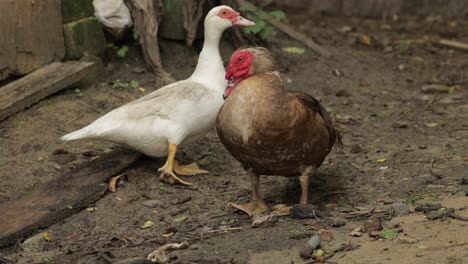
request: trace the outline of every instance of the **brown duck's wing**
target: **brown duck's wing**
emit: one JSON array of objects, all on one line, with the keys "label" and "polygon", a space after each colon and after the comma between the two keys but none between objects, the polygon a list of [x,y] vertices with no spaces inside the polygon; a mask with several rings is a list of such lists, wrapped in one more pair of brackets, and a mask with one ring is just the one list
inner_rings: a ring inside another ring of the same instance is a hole
[{"label": "brown duck's wing", "polygon": [[328,131],[329,135],[329,144],[330,150],[336,141],[338,141],[338,144],[341,145],[341,134],[335,129],[334,124],[332,120],[325,109],[320,103],[319,101],[312,96],[303,92],[297,91],[291,91],[290,93],[294,95],[305,107],[314,113],[318,113],[322,118]]}]

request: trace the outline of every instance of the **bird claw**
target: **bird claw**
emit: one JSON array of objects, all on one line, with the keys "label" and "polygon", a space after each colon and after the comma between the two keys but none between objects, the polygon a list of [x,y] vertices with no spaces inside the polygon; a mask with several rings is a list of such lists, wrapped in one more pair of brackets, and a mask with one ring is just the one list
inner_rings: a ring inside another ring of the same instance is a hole
[{"label": "bird claw", "polygon": [[191,186],[192,184],[181,179],[172,171],[170,171],[164,168],[164,165],[162,168],[158,169],[159,172],[163,171],[162,172],[159,178],[162,181],[171,184],[173,184],[177,182],[184,185]]}]

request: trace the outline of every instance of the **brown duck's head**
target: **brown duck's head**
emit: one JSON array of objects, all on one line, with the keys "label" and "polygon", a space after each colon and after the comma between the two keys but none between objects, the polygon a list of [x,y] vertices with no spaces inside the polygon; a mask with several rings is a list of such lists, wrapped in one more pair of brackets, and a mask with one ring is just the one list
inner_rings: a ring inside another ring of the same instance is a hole
[{"label": "brown duck's head", "polygon": [[246,48],[241,48],[235,51],[231,57],[225,77],[228,81],[228,86],[223,94],[223,98],[226,99],[238,85],[241,81],[251,76],[264,73],[278,71],[278,66],[276,60],[272,54],[268,49],[261,47],[250,47]]}]

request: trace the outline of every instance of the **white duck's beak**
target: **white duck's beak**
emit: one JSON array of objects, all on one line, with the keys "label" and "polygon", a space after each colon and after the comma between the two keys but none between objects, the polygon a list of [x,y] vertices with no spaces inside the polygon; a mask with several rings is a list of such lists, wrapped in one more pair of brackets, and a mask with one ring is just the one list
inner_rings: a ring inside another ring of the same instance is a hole
[{"label": "white duck's beak", "polygon": [[242,26],[254,26],[255,24],[255,22],[249,20],[239,15],[237,18],[237,20],[233,22],[233,25]]}]

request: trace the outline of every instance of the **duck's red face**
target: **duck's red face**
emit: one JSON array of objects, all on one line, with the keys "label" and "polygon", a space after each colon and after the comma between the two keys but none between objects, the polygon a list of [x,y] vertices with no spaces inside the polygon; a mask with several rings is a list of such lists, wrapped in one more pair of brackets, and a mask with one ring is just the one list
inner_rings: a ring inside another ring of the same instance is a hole
[{"label": "duck's red face", "polygon": [[240,13],[235,11],[235,10],[228,8],[223,8],[218,12],[217,16],[223,19],[229,19],[232,23],[233,25],[244,26],[251,26],[255,25],[255,23],[251,21],[244,18],[245,17],[240,16]]},{"label": "duck's red face", "polygon": [[254,55],[253,52],[242,50],[233,54],[227,68],[227,72],[225,78],[229,81],[228,86],[225,90],[223,97],[225,100],[238,85],[241,81],[249,77],[251,72],[251,67]]}]

